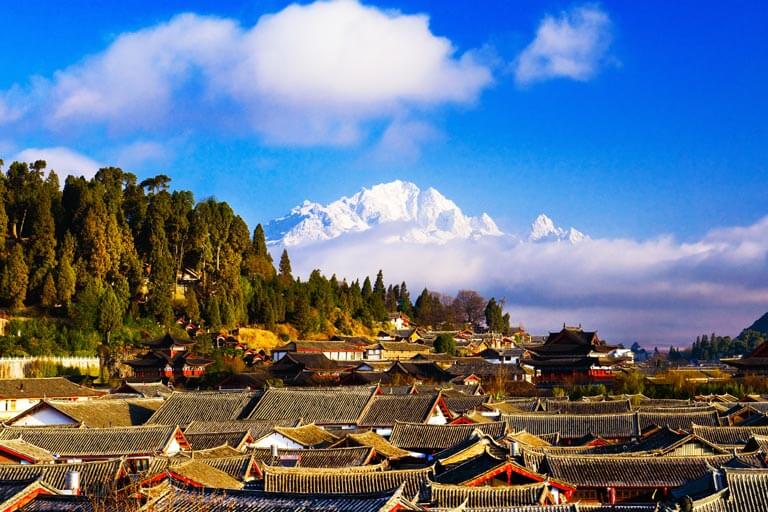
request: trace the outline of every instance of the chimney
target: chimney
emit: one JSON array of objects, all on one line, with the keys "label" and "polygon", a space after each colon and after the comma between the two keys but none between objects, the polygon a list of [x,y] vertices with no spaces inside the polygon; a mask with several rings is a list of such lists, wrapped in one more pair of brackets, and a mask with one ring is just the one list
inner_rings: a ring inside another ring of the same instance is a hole
[{"label": "chimney", "polygon": [[517,457],[520,455],[519,442],[517,441],[512,441],[509,446],[510,454],[511,457]]},{"label": "chimney", "polygon": [[65,475],[65,483],[64,487],[63,494],[72,495],[80,495],[80,475],[79,471],[75,470],[68,470]]}]

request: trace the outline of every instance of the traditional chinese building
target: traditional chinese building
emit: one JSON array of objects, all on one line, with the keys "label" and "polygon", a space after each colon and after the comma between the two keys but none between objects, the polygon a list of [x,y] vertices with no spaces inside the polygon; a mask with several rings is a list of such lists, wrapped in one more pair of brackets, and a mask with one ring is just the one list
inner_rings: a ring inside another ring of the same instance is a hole
[{"label": "traditional chinese building", "polygon": [[191,350],[195,343],[192,339],[183,340],[167,334],[163,337],[145,344],[149,350],[140,358],[128,361],[124,363],[133,368],[134,376],[143,380],[154,380],[161,379],[169,381],[191,378],[198,378],[204,375],[207,367],[212,364],[214,360],[195,355]]},{"label": "traditional chinese building", "polygon": [[613,379],[615,371],[619,366],[632,363],[631,351],[607,344],[597,336],[597,332],[585,331],[580,326],[576,327],[564,326],[560,332],[550,333],[543,344],[525,344],[526,354],[521,360],[522,364],[535,369],[535,383],[548,385],[569,382],[583,382],[608,381]]},{"label": "traditional chinese building", "polygon": [[737,369],[736,377],[751,375],[759,375],[764,376],[768,375],[768,343],[764,342],[759,345],[750,353],[740,358],[733,358],[721,359],[722,362]]}]

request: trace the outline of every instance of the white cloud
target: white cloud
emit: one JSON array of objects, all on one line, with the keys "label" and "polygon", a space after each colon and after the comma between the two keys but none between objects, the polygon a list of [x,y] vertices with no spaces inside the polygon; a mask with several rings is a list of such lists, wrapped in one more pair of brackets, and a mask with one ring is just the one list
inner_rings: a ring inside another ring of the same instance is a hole
[{"label": "white cloud", "polygon": [[[180,127],[208,128],[217,125],[234,126],[254,131],[270,141],[286,144],[347,144],[359,141],[369,121],[383,121],[438,105],[472,102],[491,81],[490,69],[474,60],[471,52],[458,54],[449,40],[431,33],[426,15],[411,15],[364,6],[355,0],[335,0],[290,6],[277,13],[263,16],[254,27],[243,28],[235,20],[189,14],[178,15],[165,23],[118,36],[105,50],[54,74],[49,80],[37,83],[24,98],[36,98],[36,109],[49,128],[70,131],[73,126],[105,125],[113,131],[168,131]],[[21,101],[11,102],[10,92],[0,93],[0,123],[20,118]]]},{"label": "white cloud", "polygon": [[97,162],[92,159],[65,147],[49,147],[47,148],[28,148],[21,151],[12,158],[11,161],[28,162],[32,162],[38,160],[46,160],[48,170],[55,170],[62,180],[66,175],[80,175],[88,178],[93,177],[96,173],[103,165]]},{"label": "white cloud", "polygon": [[121,147],[116,150],[114,162],[125,169],[129,170],[134,167],[143,165],[149,163],[155,164],[165,162],[172,158],[172,152],[169,148],[169,143],[161,144],[153,141],[139,140]]},{"label": "white cloud", "polygon": [[441,133],[430,124],[422,121],[397,119],[391,122],[384,131],[379,142],[372,152],[371,156],[378,161],[385,162],[400,162],[419,159],[423,145],[441,138]]},{"label": "white cloud", "polygon": [[382,233],[373,230],[328,242],[290,249],[291,260],[296,270],[306,274],[314,268],[350,278],[375,274],[380,267],[391,282],[406,280],[413,294],[425,286],[450,293],[462,288],[475,288],[489,296],[505,297],[513,320],[521,322],[538,334],[556,328],[564,322],[577,323],[599,330],[609,339],[625,342],[640,341],[651,345],[688,344],[697,333],[714,331],[734,335],[768,309],[768,221],[767,217],[750,226],[715,230],[693,243],[681,243],[669,237],[640,241],[625,239],[588,239],[576,244],[518,242],[506,237],[456,242],[440,246],[409,244],[381,245]]},{"label": "white cloud", "polygon": [[587,5],[562,13],[557,17],[547,15],[539,25],[535,38],[517,59],[514,72],[517,83],[524,84],[555,78],[568,78],[581,81],[589,80],[597,71],[604,59],[611,42],[611,23],[608,15],[598,7]]}]

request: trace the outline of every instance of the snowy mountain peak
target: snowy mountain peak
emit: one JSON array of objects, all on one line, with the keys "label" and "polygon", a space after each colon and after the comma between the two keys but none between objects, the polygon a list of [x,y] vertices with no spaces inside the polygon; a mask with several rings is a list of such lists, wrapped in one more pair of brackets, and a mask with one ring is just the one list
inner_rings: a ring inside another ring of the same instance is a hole
[{"label": "snowy mountain peak", "polygon": [[533,242],[562,241],[567,241],[573,243],[577,243],[589,237],[572,227],[566,230],[566,229],[556,226],[553,220],[542,212],[532,223],[528,239]]},{"label": "snowy mountain peak", "polygon": [[466,216],[456,204],[432,187],[422,191],[413,183],[397,180],[363,189],[350,197],[343,197],[326,205],[306,201],[293,209],[288,215],[269,222],[264,228],[268,241],[293,246],[306,243],[336,238],[346,233],[362,232],[388,224],[392,225],[391,233],[385,237],[385,241],[407,241],[425,243],[442,243],[454,239],[472,239],[484,236],[501,236],[501,232],[491,217],[484,213],[477,217]]}]

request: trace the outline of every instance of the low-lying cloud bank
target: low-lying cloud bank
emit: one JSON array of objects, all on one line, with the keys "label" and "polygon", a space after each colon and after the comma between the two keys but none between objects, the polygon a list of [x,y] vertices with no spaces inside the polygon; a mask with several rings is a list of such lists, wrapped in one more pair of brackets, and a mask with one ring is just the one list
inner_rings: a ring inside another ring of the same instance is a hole
[{"label": "low-lying cloud bank", "polygon": [[[588,239],[576,244],[564,242],[540,243],[521,242],[510,237],[451,242],[444,245],[380,243],[392,233],[376,229],[326,242],[291,248],[289,252],[295,269],[303,275],[315,268],[349,278],[372,275],[381,268],[389,282],[407,281],[414,297],[424,286],[451,294],[462,287],[476,289],[489,296],[503,297],[514,322],[521,322],[532,332],[539,333],[558,328],[563,323],[582,323],[585,328],[597,329],[609,340],[627,343],[637,341],[649,346],[686,345],[698,334],[711,331],[734,335],[768,309],[768,216],[749,226],[713,230],[694,243],[683,243],[668,236],[642,241],[627,239]],[[397,230],[397,225],[386,225],[385,230]]]}]

